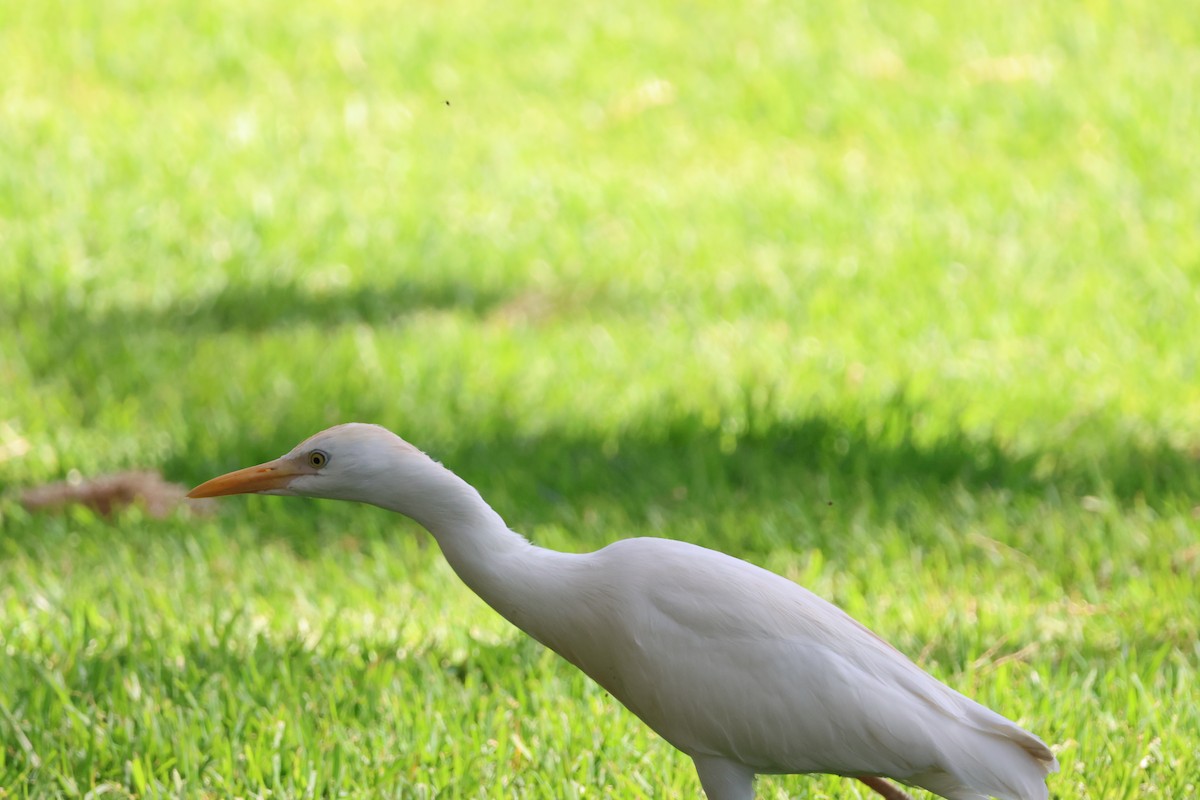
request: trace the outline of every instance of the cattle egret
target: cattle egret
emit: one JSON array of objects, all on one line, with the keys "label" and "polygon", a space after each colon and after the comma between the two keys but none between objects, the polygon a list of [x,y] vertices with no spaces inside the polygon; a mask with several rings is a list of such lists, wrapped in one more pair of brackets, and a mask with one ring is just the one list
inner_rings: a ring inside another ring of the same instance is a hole
[{"label": "cattle egret", "polygon": [[624,539],[593,553],[568,554],[537,547],[511,530],[472,486],[391,432],[376,425],[349,423],[318,433],[276,460],[214,478],[191,491],[192,498],[249,493],[340,499],[375,505],[408,516],[429,530],[457,575],[499,614],[583,671],[675,747],[692,758],[709,800],[752,800],[755,774],[828,773],[856,778],[886,797],[907,797],[884,777],[956,800],[1046,800],[1045,776],[1059,768],[1055,756],[1037,736],[937,681],[853,618],[790,580],[736,558],[684,542],[655,538]]}]

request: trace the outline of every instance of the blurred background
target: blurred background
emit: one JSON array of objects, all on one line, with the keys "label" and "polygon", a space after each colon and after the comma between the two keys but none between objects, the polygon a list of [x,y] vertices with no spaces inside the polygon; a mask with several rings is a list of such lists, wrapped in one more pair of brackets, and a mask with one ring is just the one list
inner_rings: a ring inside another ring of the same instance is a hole
[{"label": "blurred background", "polygon": [[[1200,33],[1188,4],[652,2],[565,5],[446,2],[0,2],[0,486],[0,646],[0,778],[33,791],[371,792],[488,796],[494,779],[523,796],[686,796],[697,791],[688,767],[619,711],[602,737],[588,720],[608,699],[514,634],[460,587],[414,527],[371,510],[254,499],[228,502],[217,515],[29,511],[19,493],[50,482],[148,468],[184,485],[279,454],[316,430],[351,419],[384,423],[474,483],[512,525],[544,545],[582,551],[638,533],[688,539],[770,566],[838,602],[943,679],[1029,725],[1062,750],[1054,797],[1184,796],[1200,762],[1197,686],[1200,550],[1200,198],[1195,139],[1200,126]],[[477,668],[521,701],[459,708]],[[776,779],[763,796],[850,791],[834,780]],[[488,733],[526,720],[540,749]],[[281,663],[326,688],[282,690]],[[414,734],[443,717],[453,743]],[[411,707],[413,679],[436,701]]]}]

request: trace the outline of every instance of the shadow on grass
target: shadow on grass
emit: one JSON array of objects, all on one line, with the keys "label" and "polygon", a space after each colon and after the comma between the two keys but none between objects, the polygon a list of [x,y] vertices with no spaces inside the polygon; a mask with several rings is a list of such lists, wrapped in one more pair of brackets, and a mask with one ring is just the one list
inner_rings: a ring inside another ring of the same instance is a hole
[{"label": "shadow on grass", "polygon": [[[591,512],[601,511],[637,527],[620,533],[652,532],[668,520],[720,532],[728,545],[751,549],[797,543],[768,532],[730,534],[730,520],[762,518],[764,510],[781,509],[799,524],[858,513],[903,524],[922,503],[961,502],[961,497],[985,493],[1019,502],[1079,503],[1087,494],[1110,498],[1119,503],[1155,503],[1200,495],[1196,458],[1162,441],[1134,441],[1098,426],[1077,444],[1065,443],[1062,450],[1019,448],[998,439],[970,434],[949,423],[941,432],[925,435],[921,405],[902,393],[869,408],[822,410],[807,417],[787,419],[786,409],[754,414],[747,408],[745,429],[733,438],[696,417],[654,419],[611,438],[554,432],[532,436],[507,431],[496,419],[444,446],[420,439],[420,431],[396,429],[476,485],[515,527],[549,522],[574,527]],[[195,303],[73,317],[57,308],[45,309],[51,325],[30,364],[35,374],[57,374],[89,359],[92,369],[78,371],[83,382],[112,365],[137,360],[139,341],[183,333],[184,338],[219,332],[255,333],[295,325],[333,326],[350,323],[383,327],[425,310],[456,309],[481,316],[511,300],[507,295],[435,278],[426,282],[402,281],[317,293],[295,283],[232,287]],[[293,442],[256,440],[249,435],[238,440],[247,463],[276,455]],[[189,459],[185,448],[165,465],[168,473],[197,483],[209,470]],[[38,312],[15,301],[25,319],[38,319]],[[346,409],[344,419],[362,418],[360,413]],[[208,435],[197,425],[194,436]]]},{"label": "shadow on grass", "polygon": [[160,314],[160,319],[179,328],[197,332],[242,331],[254,332],[293,325],[334,326],[345,324],[387,325],[420,311],[453,309],[481,315],[503,299],[499,293],[483,291],[462,283],[419,283],[396,281],[389,285],[361,286],[345,291],[313,292],[294,284],[260,285],[227,289],[194,304]]},{"label": "shadow on grass", "polygon": [[[1106,441],[1103,451],[1019,452],[995,439],[973,437],[956,430],[923,442],[913,438],[915,408],[895,402],[857,417],[815,415],[792,422],[772,422],[737,439],[735,445],[697,420],[679,419],[665,427],[608,441],[555,436],[480,441],[434,454],[475,485],[498,507],[509,506],[517,520],[533,522],[548,513],[564,522],[575,520],[589,508],[618,504],[632,523],[654,527],[655,519],[688,517],[694,526],[729,538],[731,521],[760,518],[770,510],[784,510],[797,524],[819,523],[833,515],[845,520],[857,512],[874,521],[929,521],[929,506],[953,507],[956,517],[969,517],[972,498],[983,497],[1017,509],[1039,504],[1071,505],[1110,502],[1120,505],[1194,502],[1200,495],[1196,458],[1161,442]],[[765,531],[741,531],[732,544],[757,550],[787,543]]]},{"label": "shadow on grass", "polygon": [[81,336],[108,336],[126,329],[144,334],[159,332],[215,333],[222,332],[257,332],[295,325],[332,326],[350,323],[388,325],[420,311],[457,309],[480,315],[505,300],[504,294],[453,281],[396,281],[317,292],[294,282],[234,285],[206,297],[186,299],[163,307],[124,307],[94,314],[78,313],[59,303],[11,299],[2,302],[9,318],[27,317]]},{"label": "shadow on grass", "polygon": [[[694,417],[654,423],[610,439],[552,432],[537,436],[506,433],[498,426],[488,433],[465,434],[457,445],[420,441],[419,434],[395,428],[475,486],[515,529],[527,531],[546,525],[562,527],[580,549],[601,544],[604,540],[664,531],[742,554],[811,546],[837,549],[857,545],[838,536],[854,523],[893,524],[909,531],[914,543],[940,544],[929,523],[941,518],[960,524],[978,518],[980,503],[1017,516],[1041,506],[1135,505],[1180,506],[1200,496],[1200,476],[1195,457],[1161,442],[1106,441],[1102,450],[1088,437],[1088,449],[1022,452],[1003,442],[953,429],[919,440],[921,408],[899,396],[882,406],[838,414],[832,411],[790,421],[768,420],[733,440]],[[273,457],[293,443],[242,441],[246,464]],[[208,477],[182,454],[165,465],[169,473],[197,481]]]},{"label": "shadow on grass", "polygon": [[23,348],[26,363],[35,379],[63,377],[87,397],[90,380],[101,374],[110,375],[110,365],[144,361],[150,355],[166,352],[174,359],[181,345],[201,337],[223,334],[255,334],[301,326],[329,328],[345,325],[363,325],[381,328],[402,323],[423,312],[456,310],[481,317],[508,301],[508,295],[455,281],[435,280],[418,282],[399,280],[343,289],[316,292],[295,283],[235,285],[206,297],[183,300],[162,307],[144,306],[110,308],[97,311],[75,308],[63,301],[17,297],[0,298],[0,319],[13,319]]}]

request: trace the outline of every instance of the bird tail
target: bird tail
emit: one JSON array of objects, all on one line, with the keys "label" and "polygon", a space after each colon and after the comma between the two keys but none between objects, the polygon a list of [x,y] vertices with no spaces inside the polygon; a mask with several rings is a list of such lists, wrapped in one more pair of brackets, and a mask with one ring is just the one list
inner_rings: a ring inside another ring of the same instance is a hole
[{"label": "bird tail", "polygon": [[945,769],[910,776],[905,781],[954,800],[985,800],[991,796],[1005,800],[1048,800],[1046,776],[1060,769],[1057,760],[1048,747],[1037,737],[997,714],[980,706],[985,718],[972,720],[976,724],[962,727],[943,744]]}]

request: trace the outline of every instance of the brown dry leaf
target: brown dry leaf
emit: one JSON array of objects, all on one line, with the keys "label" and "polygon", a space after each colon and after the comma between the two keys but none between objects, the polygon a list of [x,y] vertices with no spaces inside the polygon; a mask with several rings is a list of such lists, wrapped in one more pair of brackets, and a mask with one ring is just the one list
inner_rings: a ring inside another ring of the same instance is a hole
[{"label": "brown dry leaf", "polygon": [[129,471],[88,478],[76,477],[68,480],[31,488],[22,492],[20,500],[27,511],[56,510],[72,504],[82,504],[103,516],[110,516],[126,506],[139,504],[154,518],[164,518],[182,505],[193,513],[207,511],[207,503],[186,498],[187,488],[179,484],[168,482],[156,471]]}]

